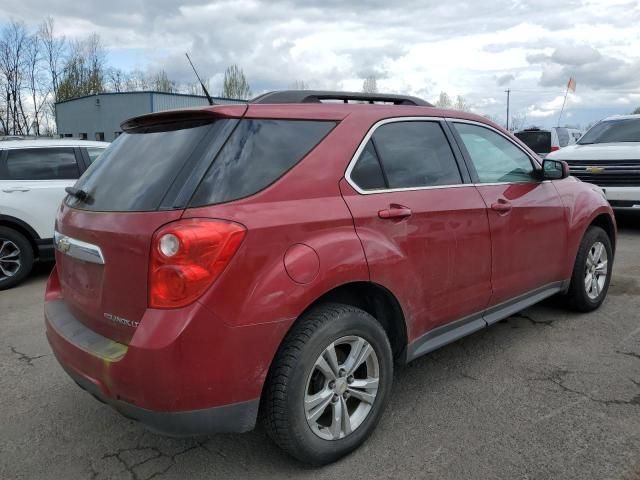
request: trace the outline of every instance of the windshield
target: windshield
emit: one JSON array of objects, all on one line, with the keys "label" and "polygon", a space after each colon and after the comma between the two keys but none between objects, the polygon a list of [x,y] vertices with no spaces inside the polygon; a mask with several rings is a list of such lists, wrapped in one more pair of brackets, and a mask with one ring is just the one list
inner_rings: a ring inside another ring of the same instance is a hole
[{"label": "windshield", "polygon": [[640,118],[629,118],[625,119],[620,119],[603,121],[593,126],[578,142],[578,144],[608,143],[621,142],[640,142]]}]

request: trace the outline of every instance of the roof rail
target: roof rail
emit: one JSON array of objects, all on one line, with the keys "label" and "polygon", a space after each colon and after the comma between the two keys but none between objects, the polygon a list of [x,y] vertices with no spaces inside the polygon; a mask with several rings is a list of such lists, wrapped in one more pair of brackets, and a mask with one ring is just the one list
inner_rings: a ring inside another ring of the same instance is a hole
[{"label": "roof rail", "polygon": [[249,101],[249,103],[256,104],[308,103],[321,103],[322,100],[340,100],[347,104],[350,101],[356,101],[372,103],[379,102],[392,103],[396,105],[406,105],[427,106],[432,107],[433,105],[420,98],[412,96],[405,95],[374,93],[350,92],[305,90],[283,90],[281,91],[273,91],[260,95]]}]

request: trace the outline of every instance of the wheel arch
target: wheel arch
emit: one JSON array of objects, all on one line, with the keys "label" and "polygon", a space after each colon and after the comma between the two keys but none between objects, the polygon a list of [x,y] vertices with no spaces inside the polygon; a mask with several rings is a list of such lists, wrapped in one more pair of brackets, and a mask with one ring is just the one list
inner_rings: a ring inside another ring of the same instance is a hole
[{"label": "wheel arch", "polygon": [[603,229],[611,241],[612,249],[615,254],[616,242],[616,227],[614,221],[609,214],[605,213],[601,213],[593,218],[589,225],[588,225],[587,229],[592,226],[597,226]]},{"label": "wheel arch", "polygon": [[0,214],[0,226],[13,229],[25,236],[30,244],[33,252],[34,258],[37,258],[39,252],[36,240],[40,239],[36,231],[29,225],[20,219],[10,216]]}]

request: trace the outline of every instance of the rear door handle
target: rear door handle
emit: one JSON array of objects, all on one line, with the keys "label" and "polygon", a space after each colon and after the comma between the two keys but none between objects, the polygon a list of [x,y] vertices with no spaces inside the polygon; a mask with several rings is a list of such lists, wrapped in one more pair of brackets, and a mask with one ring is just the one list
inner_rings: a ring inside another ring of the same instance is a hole
[{"label": "rear door handle", "polygon": [[8,187],[1,190],[6,193],[21,192],[26,192],[30,191],[30,188],[26,187]]},{"label": "rear door handle", "polygon": [[506,200],[501,198],[496,202],[491,205],[491,209],[499,213],[507,213],[511,211],[512,209],[512,204]]},{"label": "rear door handle", "polygon": [[411,216],[412,212],[410,208],[400,205],[393,204],[387,209],[379,210],[378,214],[379,218],[384,219],[398,219],[407,218]]}]

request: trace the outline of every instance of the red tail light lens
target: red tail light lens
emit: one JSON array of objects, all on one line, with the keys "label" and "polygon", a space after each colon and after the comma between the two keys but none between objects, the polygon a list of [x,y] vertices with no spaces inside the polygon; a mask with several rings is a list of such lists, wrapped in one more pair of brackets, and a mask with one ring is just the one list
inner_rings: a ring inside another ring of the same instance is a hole
[{"label": "red tail light lens", "polygon": [[246,229],[241,225],[220,220],[200,219],[189,219],[175,222],[164,226],[155,233],[152,242],[149,278],[149,308],[177,308],[185,306],[196,300],[220,275],[238,249],[246,233]]},{"label": "red tail light lens", "polygon": [[551,152],[560,150],[560,147],[558,146],[551,146],[550,152],[551,150]]}]

